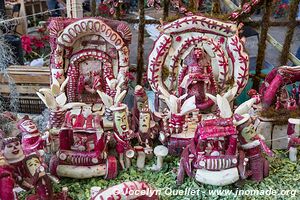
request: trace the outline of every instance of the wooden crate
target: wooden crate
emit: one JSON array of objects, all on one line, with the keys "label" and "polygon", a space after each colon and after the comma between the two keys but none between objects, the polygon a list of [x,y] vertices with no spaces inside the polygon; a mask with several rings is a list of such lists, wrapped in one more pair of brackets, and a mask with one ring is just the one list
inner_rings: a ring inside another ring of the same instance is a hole
[{"label": "wooden crate", "polygon": [[[19,112],[26,113],[35,113],[33,114],[41,113],[45,109],[45,105],[43,103],[38,97],[35,92],[42,88],[46,88],[50,86],[50,71],[48,67],[41,67],[19,66],[10,66],[8,69],[9,76],[13,79],[16,84],[16,89],[19,94]],[[9,107],[10,97],[9,99],[10,89],[7,81],[3,76],[3,74],[0,74],[0,93],[3,99],[6,104],[6,107],[9,111]]]}]

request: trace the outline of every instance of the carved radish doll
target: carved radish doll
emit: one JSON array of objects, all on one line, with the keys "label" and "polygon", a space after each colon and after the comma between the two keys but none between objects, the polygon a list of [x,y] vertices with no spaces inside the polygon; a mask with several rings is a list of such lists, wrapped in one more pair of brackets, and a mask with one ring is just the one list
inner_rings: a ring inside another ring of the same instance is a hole
[{"label": "carved radish doll", "polygon": [[18,138],[14,137],[11,137],[3,139],[3,145],[2,149],[3,155],[6,160],[14,169],[14,176],[16,177],[16,181],[21,188],[26,189],[31,189],[33,186],[31,184],[24,180],[24,176],[25,177],[27,173],[25,169],[23,160],[25,159],[25,156],[21,146],[20,140]]},{"label": "carved radish doll", "polygon": [[136,135],[140,146],[135,147],[135,149],[138,155],[137,160],[137,167],[140,169],[144,168],[145,160],[145,156],[148,155],[153,155],[153,140],[155,137],[155,129],[154,131],[155,122],[151,120],[151,115],[150,111],[147,106],[145,108],[141,109],[139,116],[139,128],[137,133],[136,131]]},{"label": "carved radish doll", "polygon": [[67,195],[66,188],[63,188],[63,192],[55,194],[53,190],[52,181],[58,183],[59,181],[57,178],[47,173],[46,174],[45,164],[41,162],[39,158],[36,154],[34,154],[27,156],[24,160],[24,165],[26,172],[27,170],[27,175],[26,179],[33,185],[35,190],[35,194],[30,195],[25,199],[28,200],[54,200],[52,199],[61,200],[70,200],[70,199]]},{"label": "carved radish doll", "polygon": [[142,108],[146,106],[148,106],[148,98],[145,91],[143,87],[139,85],[138,84],[135,88],[134,95],[134,105],[132,111],[132,118],[131,122],[132,124],[131,128],[133,131],[137,131],[139,126],[139,114]]},{"label": "carved radish doll", "polygon": [[1,153],[0,155],[0,199],[3,200],[11,200],[15,199],[15,194],[13,190],[15,183],[13,176],[14,171],[13,167],[9,165],[5,158]]},{"label": "carved radish doll", "polygon": [[40,152],[38,153],[42,155],[43,155],[44,151],[43,150],[45,146],[45,141],[48,137],[48,135],[42,135],[38,130],[36,126],[30,118],[26,115],[24,118],[19,121],[18,122],[18,128],[20,132],[22,135],[22,147],[25,154],[28,155],[32,153]]},{"label": "carved radish doll", "polygon": [[[217,91],[217,86],[213,76],[210,61],[210,59],[205,58],[207,57],[203,49],[195,48],[190,54],[187,60],[187,66],[181,75],[182,78],[179,78],[179,81],[181,89],[179,92],[180,95],[184,94],[183,91],[190,96],[195,96],[196,102],[196,107],[200,110],[204,110],[212,106],[215,103],[211,99],[207,99],[205,95],[206,92],[213,94]],[[183,77],[183,73],[185,76]]]},{"label": "carved radish doll", "polygon": [[50,200],[54,198],[52,185],[50,179],[46,173],[45,168],[41,163],[38,156],[34,154],[27,156],[24,160],[24,165],[27,172],[28,176],[26,177],[32,185],[34,185],[35,190],[36,194],[31,195],[25,199],[30,200]]},{"label": "carved radish doll", "polygon": [[238,138],[241,145],[241,148],[245,151],[246,155],[246,156],[249,160],[249,167],[251,171],[251,179],[258,182],[263,180],[264,178],[268,176],[269,172],[269,164],[267,160],[263,157],[261,149],[263,149],[268,156],[273,156],[272,152],[267,146],[263,140],[264,140],[263,136],[260,135],[256,133],[255,128],[253,125],[252,120],[249,114],[242,114],[244,115],[235,114],[234,117],[234,123],[237,128],[237,130],[239,133]]},{"label": "carved radish doll", "polygon": [[[116,141],[116,149],[119,155],[119,161],[123,169],[128,168],[130,167],[131,163],[130,159],[134,156],[134,151],[132,148],[130,140],[134,137],[134,133],[133,131],[129,129],[128,117],[127,106],[124,104],[118,103],[120,104],[115,105],[110,108],[113,112],[114,122],[114,131],[113,135]],[[125,164],[124,162],[125,159]]]}]

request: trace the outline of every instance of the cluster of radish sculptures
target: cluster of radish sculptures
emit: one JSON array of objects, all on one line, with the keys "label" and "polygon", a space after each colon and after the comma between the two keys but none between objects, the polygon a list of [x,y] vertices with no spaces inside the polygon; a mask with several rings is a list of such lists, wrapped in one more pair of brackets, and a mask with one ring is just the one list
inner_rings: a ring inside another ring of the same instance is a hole
[{"label": "cluster of radish sculptures", "polygon": [[[1,194],[0,199],[13,199],[11,191],[16,181],[21,188],[35,188],[36,193],[27,199],[69,199],[66,188],[60,193],[54,195],[50,181],[58,181],[57,177],[86,178],[102,176],[106,179],[112,179],[116,177],[119,169],[126,170],[131,166],[132,159],[136,159],[136,168],[157,171],[163,169],[163,158],[168,155],[181,156],[177,179],[178,184],[183,183],[185,174],[204,184],[219,185],[227,185],[246,178],[259,181],[268,176],[269,164],[263,155],[264,151],[270,157],[273,153],[264,142],[264,138],[255,129],[254,122],[258,109],[268,106],[272,103],[277,89],[287,83],[281,73],[273,72],[264,83],[264,94],[251,91],[249,100],[237,107],[232,103],[247,85],[249,73],[249,59],[244,50],[243,40],[239,36],[240,27],[232,22],[225,22],[201,16],[191,15],[161,26],[161,33],[150,54],[147,75],[148,81],[155,96],[154,101],[148,98],[143,86],[137,85],[134,90],[134,105],[131,110],[123,102],[128,90],[129,50],[131,31],[126,23],[99,18],[73,19],[52,19],[49,25],[52,52],[51,59],[51,88],[41,89],[37,94],[51,112],[47,132],[40,133],[34,123],[26,116],[17,123],[21,140],[16,137],[4,138],[0,160],[0,183],[7,186]],[[94,199],[118,199],[107,191],[94,191]],[[120,188],[133,184],[137,188],[151,187],[142,181],[116,186]],[[145,167],[146,161],[156,156],[156,165]],[[45,154],[52,154],[48,167]],[[167,75],[163,75],[164,71],[168,71]],[[287,67],[281,70],[287,71]]]}]

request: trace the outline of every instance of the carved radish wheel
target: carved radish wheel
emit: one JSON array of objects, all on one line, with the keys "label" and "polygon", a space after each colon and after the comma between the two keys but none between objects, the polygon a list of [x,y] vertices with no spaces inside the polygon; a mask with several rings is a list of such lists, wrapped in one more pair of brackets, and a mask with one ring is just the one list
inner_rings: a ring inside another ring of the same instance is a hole
[{"label": "carved radish wheel", "polygon": [[108,180],[113,179],[117,176],[118,172],[117,165],[118,167],[117,163],[118,163],[116,158],[113,156],[108,156],[107,159],[106,163],[105,176],[104,178]]},{"label": "carved radish wheel", "polygon": [[148,76],[148,80],[153,91],[158,94],[170,95],[172,93],[179,95],[186,93],[196,96],[196,102],[198,110],[208,110],[214,103],[206,97],[205,93],[209,93],[213,94],[225,92],[236,84],[238,88],[238,95],[243,90],[247,83],[249,74],[249,59],[244,49],[244,46],[238,35],[238,26],[232,22],[225,22],[201,16],[187,16],[165,25],[162,27],[162,31],[153,48],[149,56]]}]

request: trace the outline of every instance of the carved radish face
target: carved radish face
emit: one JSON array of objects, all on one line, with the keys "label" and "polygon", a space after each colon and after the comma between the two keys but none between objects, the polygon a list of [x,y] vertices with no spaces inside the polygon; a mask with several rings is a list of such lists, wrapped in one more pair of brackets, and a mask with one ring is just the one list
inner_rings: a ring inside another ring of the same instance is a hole
[{"label": "carved radish face", "polygon": [[150,113],[141,112],[140,114],[139,121],[139,130],[143,133],[149,132],[148,131],[150,128]]},{"label": "carved radish face", "polygon": [[114,120],[115,126],[118,132],[118,133],[122,134],[120,133],[127,132],[129,130],[129,126],[128,122],[127,113],[125,109],[120,111],[115,111],[114,114]]},{"label": "carved radish face", "polygon": [[38,132],[38,130],[36,126],[32,121],[33,120],[26,120],[22,122],[19,126],[20,130],[27,133],[34,133]]},{"label": "carved radish face", "polygon": [[194,51],[194,55],[196,59],[201,59],[203,57],[203,53],[202,49],[195,49]]},{"label": "carved radish face", "polygon": [[15,142],[8,143],[4,146],[3,155],[8,161],[14,161],[19,159],[23,157],[24,155],[23,151],[21,147],[21,145],[19,141],[13,141]]},{"label": "carved radish face", "polygon": [[144,106],[144,102],[142,101],[138,101],[137,104],[137,108],[140,112]]},{"label": "carved radish face", "polygon": [[31,176],[35,176],[34,175],[36,172],[41,166],[40,160],[36,157],[33,157],[27,160],[26,161],[26,166],[28,170],[31,175]]},{"label": "carved radish face", "polygon": [[254,127],[251,123],[249,126],[244,128],[241,133],[242,137],[244,138],[247,143],[253,141],[253,138],[257,135]]}]

